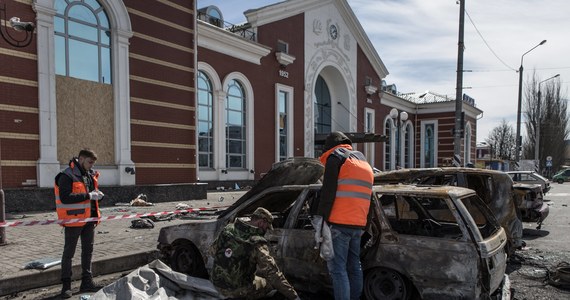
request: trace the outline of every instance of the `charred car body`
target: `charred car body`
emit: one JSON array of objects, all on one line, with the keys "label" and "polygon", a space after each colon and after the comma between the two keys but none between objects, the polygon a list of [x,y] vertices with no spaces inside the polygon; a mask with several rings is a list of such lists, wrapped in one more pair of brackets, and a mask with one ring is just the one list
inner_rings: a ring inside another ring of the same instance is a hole
[{"label": "charred car body", "polygon": [[522,220],[526,222],[537,222],[537,229],[541,229],[542,223],[549,213],[549,206],[544,202],[544,198],[541,185],[535,184],[529,184],[515,183],[513,186],[517,200],[517,204],[520,211]]},{"label": "charred car body", "polygon": [[[454,187],[420,187],[399,185],[395,186],[374,186],[371,201],[370,218],[362,239],[361,261],[364,273],[364,296],[369,299],[486,299],[509,292],[508,278],[505,274],[506,256],[504,249],[507,240],[505,232],[483,201],[471,190]],[[315,159],[297,158],[275,164],[272,169],[259,183],[227,209],[215,216],[199,217],[184,224],[161,228],[158,247],[164,259],[177,271],[206,278],[213,261],[208,249],[224,226],[236,218],[246,218],[258,207],[266,207],[274,216],[273,230],[269,230],[266,235],[271,251],[282,271],[298,291],[331,293],[332,289],[326,263],[320,256],[315,240],[315,231],[311,223],[312,212],[318,202],[321,185],[316,183],[323,172],[323,166]]]},{"label": "charred car body", "polygon": [[375,174],[375,184],[393,184],[404,183],[422,185],[446,185],[464,187],[474,190],[479,196],[489,207],[499,222],[506,231],[508,239],[508,255],[514,254],[515,249],[522,247],[524,243],[522,239],[523,230],[522,221],[518,207],[513,187],[513,182],[510,176],[503,172],[485,169],[446,167],[441,168],[419,168],[405,169],[383,172]]}]

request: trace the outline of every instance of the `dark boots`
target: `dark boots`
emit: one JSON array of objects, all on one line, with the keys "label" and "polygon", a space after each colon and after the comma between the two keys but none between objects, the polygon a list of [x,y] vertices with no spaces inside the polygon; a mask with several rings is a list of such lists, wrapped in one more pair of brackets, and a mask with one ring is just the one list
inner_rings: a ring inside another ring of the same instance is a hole
[{"label": "dark boots", "polygon": [[80,288],[80,292],[96,292],[101,289],[104,287],[102,285],[98,285],[93,282],[92,278],[83,278],[81,282]]},{"label": "dark boots", "polygon": [[60,293],[61,298],[66,299],[71,298],[73,294],[71,290],[71,280],[62,280],[62,286],[61,295]]}]

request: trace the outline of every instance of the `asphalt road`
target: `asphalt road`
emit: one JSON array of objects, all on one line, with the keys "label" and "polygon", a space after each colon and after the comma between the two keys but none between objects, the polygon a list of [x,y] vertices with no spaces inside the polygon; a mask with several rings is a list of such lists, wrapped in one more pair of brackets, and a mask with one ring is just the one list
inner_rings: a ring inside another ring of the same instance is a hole
[{"label": "asphalt road", "polygon": [[537,231],[535,223],[524,223],[523,239],[528,243],[526,247],[516,252],[509,264],[507,272],[511,280],[513,291],[513,299],[526,299],[530,300],[537,299],[570,299],[570,288],[557,287],[556,272],[561,264],[570,263],[570,183],[558,184],[553,182],[551,191],[545,197],[546,201],[549,206],[550,212],[541,229]]}]

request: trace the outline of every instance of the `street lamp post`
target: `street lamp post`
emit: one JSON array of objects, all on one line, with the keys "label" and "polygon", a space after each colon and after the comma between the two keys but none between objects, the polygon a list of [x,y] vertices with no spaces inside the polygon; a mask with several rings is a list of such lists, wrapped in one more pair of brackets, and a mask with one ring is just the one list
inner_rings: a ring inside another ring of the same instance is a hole
[{"label": "street lamp post", "polygon": [[545,82],[546,81],[556,78],[560,76],[560,74],[557,74],[553,76],[538,83],[537,102],[537,107],[536,126],[535,131],[536,135],[535,140],[535,160],[538,167],[538,170],[540,174],[540,158],[539,153],[540,137],[541,115],[540,107],[541,103],[541,84]]},{"label": "street lamp post", "polygon": [[545,44],[547,40],[544,40],[526,52],[521,56],[521,63],[519,69],[519,75],[518,98],[517,121],[516,137],[515,160],[517,163],[520,161],[521,139],[520,135],[521,119],[521,112],[522,94],[523,72],[523,59],[525,55],[533,50],[539,46]]},{"label": "street lamp post", "polygon": [[394,107],[390,112],[390,116],[396,124],[396,143],[395,162],[396,166],[400,166],[404,165],[402,160],[403,156],[401,144],[402,132],[401,126],[403,122],[405,122],[408,118],[408,113],[404,111],[400,112]]}]

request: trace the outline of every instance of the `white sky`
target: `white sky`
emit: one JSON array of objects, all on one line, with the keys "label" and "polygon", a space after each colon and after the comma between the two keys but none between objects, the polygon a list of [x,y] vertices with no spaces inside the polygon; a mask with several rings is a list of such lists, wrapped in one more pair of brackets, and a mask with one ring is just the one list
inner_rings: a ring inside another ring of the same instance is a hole
[{"label": "white sky", "polygon": [[[482,118],[478,121],[477,142],[484,141],[492,129],[504,119],[516,130],[516,119],[519,73],[514,71],[519,68],[523,54],[546,38],[547,42],[523,56],[523,106],[525,85],[535,71],[540,81],[559,73],[563,97],[568,99],[568,84],[570,80],[570,0],[466,0],[466,10],[464,32],[464,70],[473,70],[464,73],[463,80],[464,92],[475,99],[476,106],[484,112]],[[390,74],[385,79],[388,84],[396,84],[399,92],[422,92],[427,90],[455,97],[459,19],[459,5],[453,0],[347,0]],[[197,0],[198,8],[215,4],[222,12],[226,21],[233,23],[245,22],[243,12],[249,9],[257,8],[281,1],[273,0]],[[524,113],[521,117],[521,135],[525,136]],[[478,35],[476,27],[484,39]]]}]

